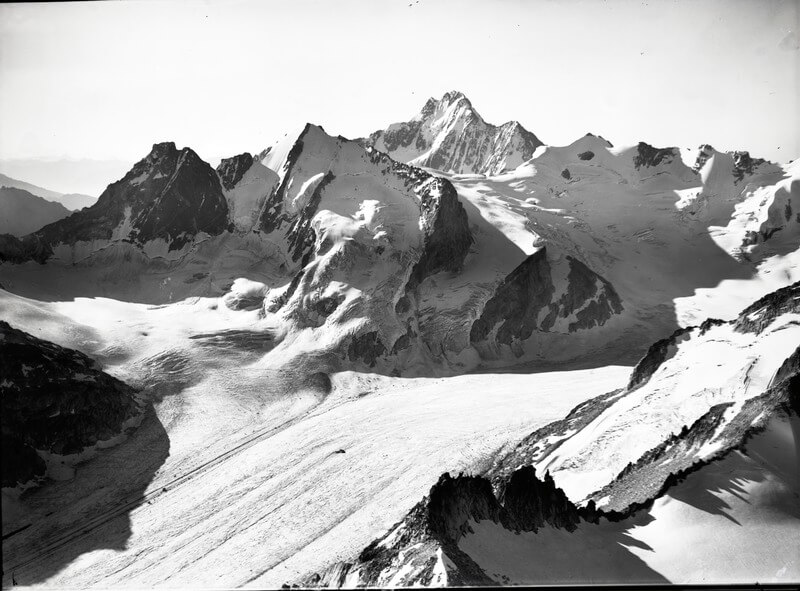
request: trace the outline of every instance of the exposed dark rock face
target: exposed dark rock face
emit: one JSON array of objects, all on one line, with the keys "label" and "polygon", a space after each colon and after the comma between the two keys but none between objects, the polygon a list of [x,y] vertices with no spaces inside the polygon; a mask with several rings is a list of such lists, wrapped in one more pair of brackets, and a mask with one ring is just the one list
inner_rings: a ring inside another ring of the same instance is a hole
[{"label": "exposed dark rock face", "polygon": [[[403,149],[405,161],[414,160],[419,165],[440,170],[461,173],[497,174],[508,168],[508,158],[512,159],[515,165],[531,158],[536,148],[543,144],[538,138],[515,121],[510,121],[500,126],[495,126],[484,121],[462,93],[454,91],[446,93],[439,101],[432,98],[428,100],[420,113],[409,122],[395,124],[385,130],[376,131],[367,138],[358,140],[362,145],[383,151],[394,157],[397,150]],[[415,160],[423,156],[423,160]]]},{"label": "exposed dark rock face", "polygon": [[295,275],[284,293],[279,297],[274,300],[271,304],[266,307],[266,311],[270,313],[274,313],[281,309],[291,298],[293,296],[301,282],[305,274],[305,270],[301,268]]},{"label": "exposed dark rock face", "polygon": [[608,147],[614,147],[612,143],[601,136],[600,135],[596,135],[590,132],[589,132],[584,136],[587,137],[595,137],[603,141],[607,146]]},{"label": "exposed dark rock face", "polygon": [[2,487],[13,487],[44,476],[46,471],[46,465],[34,448],[26,444],[19,438],[9,436],[2,432]]},{"label": "exposed dark rock face", "polygon": [[[570,269],[568,277],[568,290],[559,300],[556,305],[550,304],[551,314],[558,309],[560,317],[566,318],[576,311],[576,321],[569,324],[568,328],[570,332],[602,325],[614,315],[622,312],[623,308],[621,300],[612,285],[606,280],[575,258],[568,256]],[[545,330],[549,329],[547,318],[542,324]],[[589,304],[580,309],[590,299]]]},{"label": "exposed dark rock face", "polygon": [[[733,157],[733,174],[735,182],[740,182],[748,175],[752,175],[757,168],[767,162],[766,160],[757,158],[752,158],[748,151],[736,151],[727,153]],[[699,147],[699,152],[692,170],[699,171],[705,164],[717,151],[709,144],[704,144]]]},{"label": "exposed dark rock face", "polygon": [[223,187],[228,190],[232,189],[241,179],[253,164],[254,160],[251,154],[246,152],[233,157],[223,159],[218,166],[216,170],[221,180]]},{"label": "exposed dark rock face", "polygon": [[469,227],[468,217],[452,184],[444,178],[434,176],[416,167],[396,162],[383,153],[373,149],[368,155],[371,161],[384,167],[404,180],[404,184],[416,194],[420,201],[421,226],[424,233],[424,244],[422,253],[412,271],[406,291],[411,291],[426,277],[442,271],[457,272],[461,270],[464,261],[474,240]]},{"label": "exposed dark rock face", "polygon": [[710,144],[704,144],[699,147],[699,152],[696,158],[693,168],[696,172],[700,171],[708,160],[713,156],[716,151]]},{"label": "exposed dark rock face", "polygon": [[[537,330],[546,332],[552,329],[558,318],[567,319],[575,312],[576,320],[569,323],[568,328],[570,332],[602,325],[614,315],[623,312],[622,302],[611,284],[573,257],[568,256],[570,270],[567,279],[567,290],[558,300],[553,301],[555,289],[544,246],[524,261],[502,282],[486,305],[481,315],[473,324],[470,334],[471,343],[484,342],[497,323],[502,323],[496,334],[496,343],[510,345],[516,341],[525,341]],[[539,321],[540,313],[546,309],[548,313]]]},{"label": "exposed dark rock face", "polygon": [[571,175],[568,169],[564,169],[561,173],[561,175],[564,179],[569,180],[571,179]]},{"label": "exposed dark rock face", "polygon": [[[315,372],[307,377],[304,382],[305,387],[312,389],[326,395],[330,393],[333,389],[333,385],[329,375],[324,372]],[[345,453],[344,450],[340,450],[335,453]]]},{"label": "exposed dark rock face", "polygon": [[573,408],[564,419],[549,424],[539,429],[527,436],[513,449],[506,454],[496,459],[493,465],[486,473],[499,497],[503,496],[503,489],[514,471],[520,466],[536,464],[540,459],[548,456],[560,446],[567,438],[567,434],[577,432],[596,418],[613,403],[620,390],[615,390],[586,401]]},{"label": "exposed dark rock face", "polygon": [[429,528],[439,541],[455,543],[468,531],[470,519],[477,521],[490,520],[499,523],[501,512],[501,507],[494,495],[490,482],[482,477],[460,475],[453,479],[449,473],[444,473],[430,490],[427,506],[427,520]]},{"label": "exposed dark rock face", "polygon": [[311,129],[311,125],[307,123],[302,132],[288,153],[284,168],[284,173],[281,182],[268,197],[259,217],[257,229],[269,234],[280,228],[285,223],[289,225],[292,221],[289,216],[283,209],[285,195],[292,178],[292,170],[304,149],[304,139]]},{"label": "exposed dark rock face", "polygon": [[422,225],[425,230],[424,247],[421,255],[413,269],[407,287],[407,291],[414,289],[424,278],[443,271],[459,272],[473,242],[469,227],[467,214],[459,200],[456,191],[447,180],[436,178],[421,194],[421,211]]},{"label": "exposed dark rock face", "polygon": [[595,154],[591,151],[584,151],[586,152],[579,153],[578,156],[581,160],[588,161],[594,158]]},{"label": "exposed dark rock face", "polygon": [[322,318],[326,318],[332,314],[344,300],[345,296],[342,294],[336,294],[328,297],[324,297],[312,300],[308,305],[308,309],[314,312]]},{"label": "exposed dark rock face", "polygon": [[634,166],[638,169],[645,167],[652,167],[657,166],[662,163],[668,163],[675,159],[680,157],[678,149],[673,147],[658,149],[644,142],[640,142],[637,147],[637,154],[634,158]]},{"label": "exposed dark rock face", "polygon": [[590,496],[596,499],[607,497],[605,509],[609,511],[623,511],[631,505],[643,503],[657,494],[671,474],[690,468],[695,462],[695,450],[711,438],[719,427],[725,412],[733,403],[728,402],[713,406],[690,426],[684,425],[680,432],[672,435],[656,447],[646,452],[635,462],[629,463],[612,482]]},{"label": "exposed dark rock face", "polygon": [[548,525],[573,531],[581,518],[578,508],[571,502],[563,491],[555,485],[549,473],[541,481],[536,475],[535,469],[531,466],[524,466],[514,472],[504,488],[500,501],[505,509],[504,522],[506,528],[521,531],[537,531],[540,527]]},{"label": "exposed dark rock face", "polygon": [[[321,575],[315,574],[303,582],[302,586],[319,587],[343,587],[347,576],[358,570],[359,586],[380,587],[380,576],[383,571],[390,567],[397,558],[397,550],[417,545],[427,550],[419,560],[423,562],[417,566],[419,570],[414,580],[419,584],[426,585],[430,583],[435,562],[435,540],[428,525],[426,499],[414,506],[403,521],[394,525],[391,531],[396,537],[392,544],[383,543],[387,536],[375,540],[361,551],[354,563],[349,562],[336,564]],[[413,557],[412,562],[418,562]]]},{"label": "exposed dark rock face", "polygon": [[2,397],[2,433],[5,447],[7,442],[18,451],[19,462],[3,462],[3,486],[13,486],[43,472],[41,460],[36,461],[34,449],[63,455],[75,453],[102,440],[108,439],[120,433],[123,423],[137,414],[139,409],[133,388],[101,371],[95,362],[84,354],[44,341],[13,328],[8,323],[0,321],[0,393]]},{"label": "exposed dark rock face", "polygon": [[770,227],[758,231],[754,230],[747,230],[742,241],[742,246],[744,247],[758,244],[759,242],[763,243],[770,239],[775,233],[781,231],[783,227]]},{"label": "exposed dark rock face", "polygon": [[800,281],[766,295],[743,310],[735,322],[734,327],[736,331],[744,333],[749,332],[759,334],[777,317],[782,314],[800,312]]},{"label": "exposed dark rock face", "polygon": [[423,125],[424,120],[432,115],[436,108],[436,99],[430,98],[426,103],[421,112],[422,118],[402,123],[397,129],[388,129],[384,131],[377,131],[373,133],[366,139],[362,141],[364,145],[372,147],[377,139],[382,138],[386,152],[392,152],[400,148],[405,148],[414,144],[417,149],[421,151],[425,151],[426,145],[424,139],[419,133]]},{"label": "exposed dark rock face", "polygon": [[[777,384],[790,379],[795,376],[800,375],[800,344],[792,355],[786,359],[776,373],[773,379],[773,384]],[[800,396],[800,391],[797,392],[799,398]]]},{"label": "exposed dark rock face", "polygon": [[702,336],[709,330],[715,326],[726,324],[726,321],[719,319],[709,318],[704,320],[699,327],[699,335]]},{"label": "exposed dark rock face", "polygon": [[493,585],[494,581],[466,554],[458,546],[459,539],[471,532],[470,523],[488,520],[516,531],[536,531],[539,527],[550,526],[573,531],[580,520],[588,517],[594,520],[594,509],[579,509],[569,501],[548,475],[542,480],[537,479],[534,468],[528,466],[514,473],[507,489],[505,502],[500,502],[493,492],[491,484],[484,477],[459,475],[454,478],[448,473],[443,474],[430,490],[429,495],[414,507],[401,522],[392,527],[389,533],[374,541],[362,551],[354,563],[339,563],[321,575],[314,575],[304,582],[304,586],[342,586],[348,574],[358,572],[359,586],[380,586],[381,572],[400,566],[396,563],[399,553],[415,548],[403,561],[413,572],[412,585],[430,585],[433,574],[437,549],[441,549],[451,564],[447,571],[448,585],[457,586]]},{"label": "exposed dark rock face", "polygon": [[748,151],[735,151],[733,154],[734,165],[733,172],[736,181],[742,181],[746,175],[751,175],[757,167],[765,163],[765,159],[752,158]]},{"label": "exposed dark rock face", "polygon": [[0,262],[22,263],[31,260],[41,263],[45,262],[52,252],[48,245],[44,243],[33,235],[26,236],[24,240],[10,234],[2,234],[0,237]]},{"label": "exposed dark rock face", "polygon": [[408,349],[411,345],[412,341],[417,335],[410,323],[407,327],[407,331],[396,340],[392,348],[392,354],[396,354],[403,350]]},{"label": "exposed dark rock face", "polygon": [[427,503],[427,519],[430,530],[440,542],[455,544],[469,529],[469,521],[490,520],[517,531],[537,531],[539,527],[550,526],[573,531],[581,519],[581,512],[555,484],[548,473],[540,480],[532,466],[524,466],[513,472],[504,487],[500,498],[495,496],[490,481],[484,477],[460,475],[454,479],[446,472],[431,489]]},{"label": "exposed dark rock face", "polygon": [[386,354],[387,350],[385,346],[381,341],[377,332],[371,331],[353,338],[350,343],[348,349],[348,358],[352,361],[361,360],[370,367],[374,367],[378,358]]},{"label": "exposed dark rock face", "polygon": [[695,327],[689,327],[676,330],[669,338],[662,339],[651,345],[644,357],[638,362],[633,371],[627,387],[631,389],[646,383],[662,364],[668,360],[676,351],[676,346],[680,338],[687,334],[695,330]]},{"label": "exposed dark rock face", "polygon": [[292,259],[295,261],[301,260],[306,254],[310,253],[314,245],[317,236],[311,226],[311,222],[317,211],[321,199],[322,193],[325,188],[334,178],[333,172],[328,171],[317,185],[313,192],[309,201],[292,223],[287,233]]},{"label": "exposed dark rock face", "polygon": [[25,260],[45,261],[52,255],[54,247],[60,243],[71,244],[82,241],[103,240],[111,239],[113,231],[127,220],[129,231],[120,239],[139,245],[155,239],[166,240],[169,250],[179,250],[193,239],[198,232],[218,235],[228,228],[228,208],[217,173],[193,151],[188,148],[177,150],[173,142],[154,144],[150,154],[138,163],[120,180],[108,186],[95,204],[24,237],[17,243],[6,241],[0,242],[0,258],[14,262]]},{"label": "exposed dark rock face", "polygon": [[537,321],[540,311],[550,303],[554,290],[552,282],[550,266],[546,256],[546,248],[543,247],[523,261],[500,285],[493,296],[487,303],[480,317],[474,322],[470,332],[470,341],[474,343],[486,340],[490,332],[497,323],[502,323],[497,332],[496,341],[503,344],[510,344],[512,339],[527,340],[538,327]]}]

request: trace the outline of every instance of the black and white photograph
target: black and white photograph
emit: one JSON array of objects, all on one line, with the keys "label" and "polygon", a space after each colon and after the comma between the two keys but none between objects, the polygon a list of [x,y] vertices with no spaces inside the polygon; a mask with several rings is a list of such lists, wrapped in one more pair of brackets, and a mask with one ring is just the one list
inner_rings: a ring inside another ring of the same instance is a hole
[{"label": "black and white photograph", "polygon": [[512,587],[790,588],[800,584],[800,0],[103,0],[0,3],[0,422],[2,434],[2,588],[118,590]]}]

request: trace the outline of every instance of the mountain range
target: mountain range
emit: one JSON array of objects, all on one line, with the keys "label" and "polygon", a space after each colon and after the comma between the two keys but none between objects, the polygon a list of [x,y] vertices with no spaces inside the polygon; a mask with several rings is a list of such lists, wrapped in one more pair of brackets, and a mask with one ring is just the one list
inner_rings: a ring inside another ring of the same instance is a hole
[{"label": "mountain range", "polygon": [[[735,582],[750,574],[762,582],[796,579],[798,470],[785,451],[797,421],[800,324],[800,168],[703,145],[692,151],[647,145],[616,146],[591,132],[564,147],[549,146],[514,121],[497,126],[485,122],[462,92],[428,100],[414,118],[351,141],[311,123],[261,149],[224,158],[215,169],[189,148],[161,141],[91,205],[58,220],[0,235],[0,326],[12,362],[0,387],[16,401],[2,432],[21,452],[4,482],[5,571],[26,582],[72,586],[130,584],[367,586],[616,582]],[[52,432],[71,441],[39,441],[34,435],[65,414],[75,418]],[[751,540],[746,567],[730,569],[731,557]],[[685,535],[703,558],[688,555]]]},{"label": "mountain range", "polygon": [[60,203],[49,201],[22,189],[3,186],[0,190],[0,233],[8,233],[17,236],[22,236],[40,228],[45,225],[68,216],[70,212]]},{"label": "mountain range", "polygon": [[48,201],[59,203],[68,210],[75,211],[91,205],[96,201],[96,198],[88,195],[77,193],[61,193],[47,189],[22,181],[12,178],[4,174],[0,174],[0,186],[15,188],[24,190],[34,195],[42,198]]}]

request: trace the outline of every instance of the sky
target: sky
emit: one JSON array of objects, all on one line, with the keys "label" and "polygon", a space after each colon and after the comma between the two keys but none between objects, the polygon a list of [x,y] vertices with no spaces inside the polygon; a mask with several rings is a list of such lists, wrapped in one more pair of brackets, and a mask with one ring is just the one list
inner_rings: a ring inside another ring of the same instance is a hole
[{"label": "sky", "polygon": [[93,161],[118,162],[123,174],[129,164],[145,156],[153,143],[169,140],[192,148],[209,161],[245,151],[259,152],[287,128],[310,120],[332,133],[356,138],[413,116],[429,97],[460,89],[486,121],[499,124],[515,118],[547,144],[564,145],[591,131],[621,146],[642,140],[657,146],[675,145],[686,148],[708,143],[721,150],[745,149],[757,156],[784,163],[800,155],[800,1],[728,0],[606,0],[319,0],[253,1],[141,0],[137,1],[0,4],[0,173],[22,165],[30,183],[52,160],[77,171],[71,186],[49,187],[59,191],[99,192],[110,181],[89,170]]}]

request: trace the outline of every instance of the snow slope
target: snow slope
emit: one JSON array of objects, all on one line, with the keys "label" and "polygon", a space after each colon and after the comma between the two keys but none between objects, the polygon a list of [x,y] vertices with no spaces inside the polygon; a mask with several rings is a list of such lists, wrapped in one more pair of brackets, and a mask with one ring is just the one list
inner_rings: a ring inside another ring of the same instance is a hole
[{"label": "snow slope", "polygon": [[[274,587],[319,569],[356,550],[401,516],[424,491],[427,482],[444,469],[472,468],[509,438],[519,438],[529,427],[555,419],[585,398],[622,385],[629,368],[611,367],[603,369],[531,375],[489,374],[444,378],[401,379],[349,372],[333,375],[330,393],[313,382],[302,386],[312,368],[286,367],[278,355],[270,368],[271,353],[242,337],[242,333],[270,333],[269,319],[259,319],[258,311],[233,311],[215,297],[156,307],[98,299],[46,304],[2,293],[2,314],[12,322],[24,321],[31,332],[93,351],[111,374],[146,388],[155,404],[155,411],[127,441],[78,466],[74,479],[29,491],[17,499],[23,509],[4,527],[11,531],[29,522],[32,526],[3,541],[4,569],[23,584],[90,587],[200,585]],[[235,329],[240,330],[239,339],[226,339]]]},{"label": "snow slope", "polygon": [[[800,278],[800,223],[792,213],[800,202],[800,179],[797,166],[780,167],[763,162],[737,168],[732,155],[715,152],[696,171],[686,166],[676,148],[656,149],[643,143],[633,147],[612,148],[604,139],[589,134],[566,147],[540,147],[532,159],[512,172],[488,178],[450,177],[470,216],[478,256],[496,258],[481,268],[488,270],[493,261],[499,273],[508,273],[534,251],[545,245],[551,266],[571,255],[612,285],[624,310],[604,325],[562,339],[557,328],[543,331],[541,325],[521,347],[520,361],[564,358],[613,349],[621,356],[626,349],[635,355],[649,343],[683,326],[700,323],[709,316],[732,318],[750,301]],[[511,357],[512,348],[500,344],[501,356]],[[458,291],[458,284],[454,280],[445,284],[448,292]],[[444,318],[440,305],[430,317]],[[488,276],[471,276],[474,285]],[[476,302],[478,313],[486,300]],[[466,260],[465,273],[470,271],[470,259]]]},{"label": "snow slope", "polygon": [[[800,577],[796,551],[800,537],[800,476],[796,440],[800,430],[800,331],[800,282],[762,298],[743,311],[734,322],[710,321],[655,345],[633,372],[628,387],[580,404],[568,416],[501,450],[484,477],[442,475],[423,501],[357,555],[303,580],[305,584],[340,586],[596,583],[713,583],[792,582]],[[582,507],[575,504],[588,496],[592,499]]]}]

